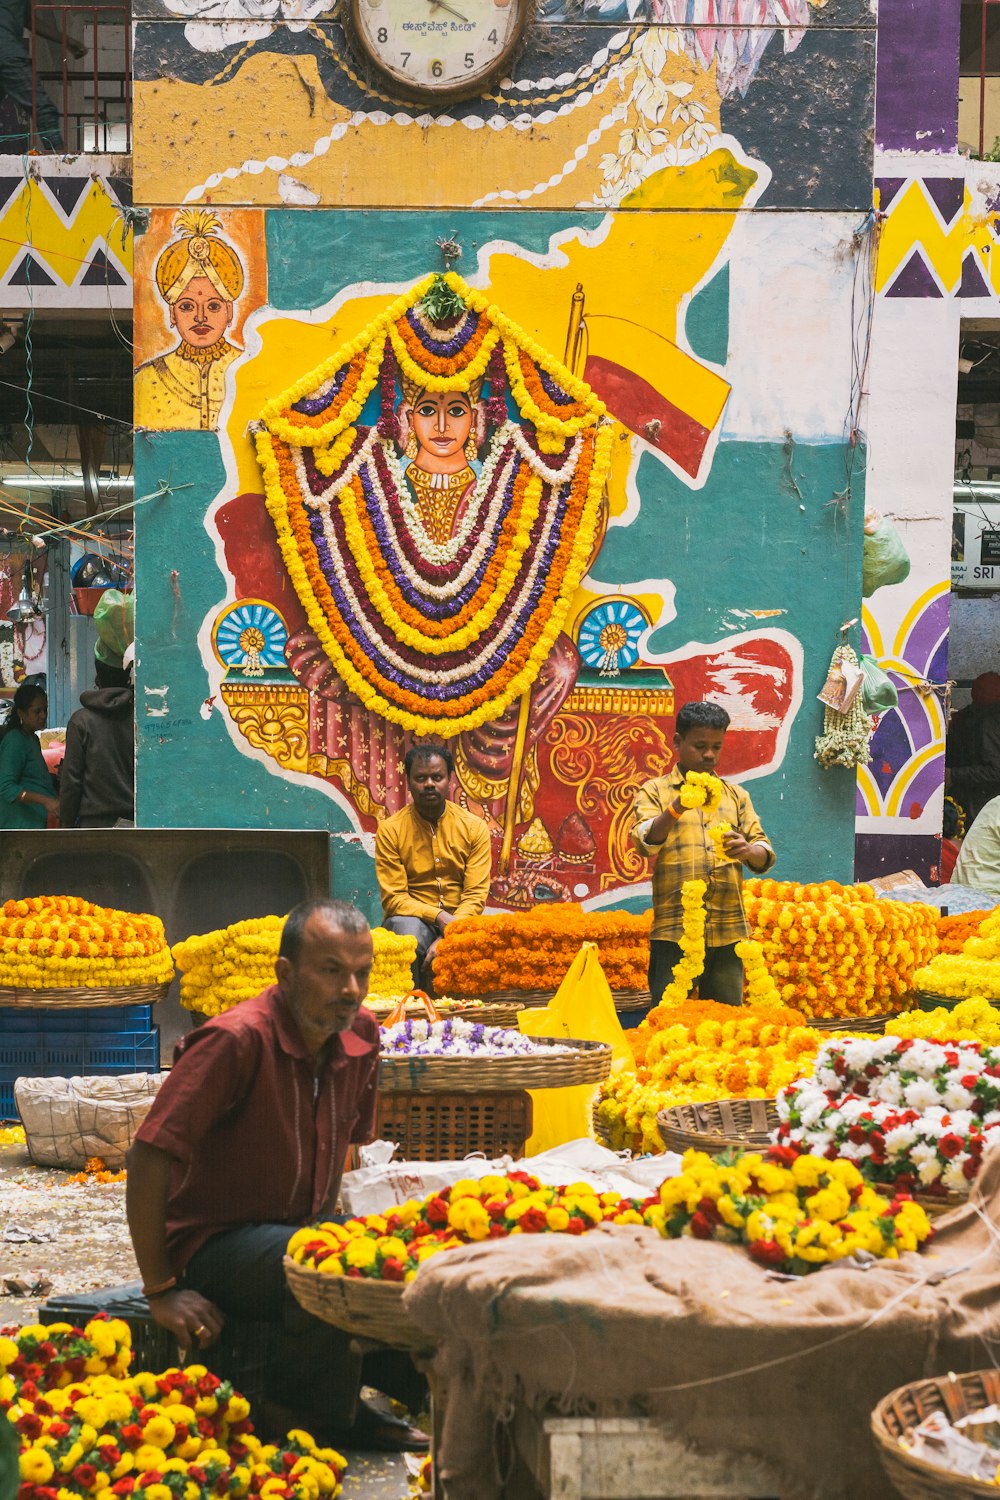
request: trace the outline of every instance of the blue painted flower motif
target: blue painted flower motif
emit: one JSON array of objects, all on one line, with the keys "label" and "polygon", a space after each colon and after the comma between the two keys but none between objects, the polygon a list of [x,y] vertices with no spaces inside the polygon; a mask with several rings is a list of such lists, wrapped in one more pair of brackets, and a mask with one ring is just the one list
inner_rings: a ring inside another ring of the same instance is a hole
[{"label": "blue painted flower motif", "polygon": [[594,606],[583,619],[578,629],[578,646],[584,662],[589,667],[599,669],[601,675],[614,676],[635,664],[639,656],[639,642],[649,623],[639,606],[629,599],[616,599],[602,602]]},{"label": "blue painted flower motif", "polygon": [[261,676],[266,667],[281,667],[285,666],[284,651],[287,640],[287,629],[281,615],[270,604],[257,600],[240,600],[222,612],[213,626],[212,643],[217,657],[225,667],[242,669],[244,675]]}]

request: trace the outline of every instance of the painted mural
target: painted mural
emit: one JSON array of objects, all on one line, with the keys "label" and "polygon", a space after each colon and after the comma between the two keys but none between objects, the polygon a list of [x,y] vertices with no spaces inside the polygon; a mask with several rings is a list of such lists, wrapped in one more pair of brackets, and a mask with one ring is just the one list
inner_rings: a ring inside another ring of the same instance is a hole
[{"label": "painted mural", "polygon": [[960,173],[947,175],[915,174],[877,177],[878,206],[883,216],[875,290],[891,299],[995,299],[1000,292],[1000,170],[995,163],[968,162]]},{"label": "painted mural", "polygon": [[215,429],[224,394],[226,371],[242,352],[241,331],[250,310],[266,301],[266,274],[252,216],[237,213],[227,216],[225,235],[219,217],[207,210],[190,209],[174,214],[155,211],[140,242],[137,296],[142,300],[136,343],[135,424],[138,429]]},{"label": "painted mural", "polygon": [[112,162],[105,158],[53,162],[47,158],[44,176],[37,160],[30,157],[0,157],[0,304],[9,311],[38,307],[73,309],[131,309],[133,245],[130,220],[131,200],[129,180],[115,175]]},{"label": "painted mural", "polygon": [[[139,194],[151,202],[412,205],[615,207],[664,166],[699,162],[731,135],[753,151],[777,140],[809,160],[798,179],[829,206],[864,189],[863,119],[871,108],[873,16],[860,0],[591,0],[585,5],[541,4],[512,72],[484,94],[461,104],[416,106],[359,59],[351,37],[325,4],[274,6],[265,18],[236,0],[146,0],[135,26],[136,174]],[[810,54],[788,83],[780,111],[760,120],[743,103],[769,56],[793,65]],[[809,135],[797,134],[792,119],[808,112]],[[196,127],[202,150],[180,149]]]},{"label": "painted mural", "polygon": [[[785,444],[728,439],[729,241],[740,212],[767,186],[768,170],[720,146],[703,164],[660,169],[643,187],[660,211],[546,217],[544,238],[516,245],[496,220],[454,220],[457,242],[482,245],[466,277],[426,269],[441,259],[433,221],[410,243],[398,239],[407,217],[386,215],[377,228],[379,262],[422,263],[425,272],[379,283],[348,280],[317,306],[290,307],[305,264],[336,288],[337,247],[352,215],[278,213],[259,218],[268,258],[268,304],[251,313],[243,329],[244,354],[229,367],[218,431],[225,474],[204,521],[225,582],[200,620],[201,711],[192,730],[171,734],[166,688],[142,683],[153,698],[143,733],[168,765],[172,742],[222,728],[248,769],[228,771],[226,786],[257,785],[256,804],[288,806],[307,786],[327,799],[329,826],[363,842],[405,799],[402,759],[413,740],[449,740],[457,757],[456,796],[489,825],[495,848],[493,904],[523,906],[537,900],[642,901],[649,872],[627,838],[635,787],[670,764],[676,706],[709,694],[733,714],[725,773],[764,780],[779,805],[789,763],[808,766],[821,709],[802,711],[808,680],[820,685],[830,642],[857,583],[858,548],[852,546],[819,607],[810,580],[789,570],[785,539],[828,556],[836,518],[814,497],[828,495],[844,459],[839,443],[804,444],[791,465]],[[188,788],[154,772],[159,817],[182,822]],[[828,778],[815,802],[849,807],[849,776]],[[163,575],[151,560],[143,585],[151,631]],[[747,574],[735,591],[718,571],[736,546]],[[160,463],[154,432],[137,451],[137,465]],[[170,627],[174,634],[187,570],[180,568]]]}]

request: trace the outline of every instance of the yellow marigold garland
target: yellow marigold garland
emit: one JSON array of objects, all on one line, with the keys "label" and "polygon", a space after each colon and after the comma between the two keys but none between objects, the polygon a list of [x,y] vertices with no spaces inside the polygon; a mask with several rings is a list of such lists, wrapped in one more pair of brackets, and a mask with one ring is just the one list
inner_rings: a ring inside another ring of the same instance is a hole
[{"label": "yellow marigold garland", "polygon": [[899,1037],[944,1042],[973,1041],[995,1047],[1000,1045],[1000,1009],[982,996],[963,1000],[953,1007],[938,1007],[930,1011],[915,1010],[896,1017],[886,1023],[885,1034]]},{"label": "yellow marigold garland", "polygon": [[977,933],[967,938],[959,954],[938,954],[914,975],[915,986],[924,991],[952,998],[979,999],[1000,999],[1000,909],[982,919]]},{"label": "yellow marigold garland", "polygon": [[[172,951],[181,972],[181,1002],[187,1009],[209,1016],[218,1015],[247,999],[252,999],[274,982],[274,969],[285,919],[276,915],[244,921],[177,943]],[[371,930],[375,955],[369,989],[376,994],[404,994],[411,988],[411,966],[416,954],[416,938],[400,936],[379,927]]]},{"label": "yellow marigold garland", "polygon": [[714,812],[720,804],[723,790],[722,781],[710,773],[689,771],[679,790],[679,799],[683,807],[690,809],[702,808],[708,813]]}]

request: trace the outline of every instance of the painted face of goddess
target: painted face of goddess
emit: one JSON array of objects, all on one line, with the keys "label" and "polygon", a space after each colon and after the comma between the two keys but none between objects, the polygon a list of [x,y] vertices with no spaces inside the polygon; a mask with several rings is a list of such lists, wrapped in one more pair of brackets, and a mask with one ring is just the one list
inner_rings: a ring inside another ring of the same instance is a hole
[{"label": "painted face of goddess", "polygon": [[207,348],[222,338],[233,316],[233,303],[222,298],[207,277],[197,276],[192,279],[182,295],[170,308],[171,322],[186,342],[195,348]]},{"label": "painted face of goddess", "polygon": [[423,392],[410,408],[410,423],[418,445],[417,465],[425,471],[447,473],[458,472],[466,466],[465,445],[473,429],[474,410],[467,393],[455,391],[446,392]]}]

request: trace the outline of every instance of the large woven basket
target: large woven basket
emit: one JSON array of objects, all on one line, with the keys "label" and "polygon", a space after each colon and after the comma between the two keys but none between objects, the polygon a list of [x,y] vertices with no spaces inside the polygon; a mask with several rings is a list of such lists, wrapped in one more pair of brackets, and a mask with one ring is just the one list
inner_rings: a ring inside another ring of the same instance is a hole
[{"label": "large woven basket", "polygon": [[331,1275],[299,1264],[290,1257],[285,1255],[284,1268],[290,1289],[301,1306],[316,1317],[357,1337],[376,1340],[397,1348],[426,1351],[433,1343],[407,1315],[402,1303],[404,1284],[371,1279]]},{"label": "large woven basket", "polygon": [[[382,1090],[397,1092],[473,1092],[478,1093],[555,1088],[596,1083],[609,1076],[613,1052],[608,1044],[574,1039],[532,1037],[539,1050],[535,1055],[521,1056],[473,1058],[463,1057],[385,1056],[380,1057],[379,1083]],[[565,1049],[546,1055],[549,1049]]]},{"label": "large woven basket", "polygon": [[[918,1008],[925,1011],[929,1011],[941,1008],[952,1010],[967,997],[946,996],[927,991],[917,990],[915,994]],[[990,1005],[1000,1008],[1000,998],[992,997],[987,997]]]},{"label": "large woven basket", "polygon": [[446,1017],[450,1016],[484,1025],[515,1030],[518,1026],[518,1016],[525,1007],[522,1001],[515,1003],[494,1003],[471,1007],[459,1007],[448,1012]]},{"label": "large woven basket", "polygon": [[500,991],[484,993],[475,997],[489,1004],[499,1004],[503,1005],[516,1004],[529,1007],[540,1007],[548,1005],[554,998],[557,991],[553,989],[545,990],[530,990],[506,989]]},{"label": "large woven basket", "polygon": [[888,1012],[877,1015],[861,1017],[851,1016],[828,1018],[809,1018],[806,1024],[812,1028],[825,1031],[845,1031],[880,1034],[884,1033],[885,1023],[893,1018],[896,1012]]},{"label": "large woven basket", "polygon": [[[968,1202],[968,1195],[949,1191],[941,1195],[913,1192],[914,1200],[922,1206],[929,1217],[933,1219],[964,1205]],[[891,1189],[881,1185],[875,1185],[887,1195],[891,1196]]]},{"label": "large woven basket", "polygon": [[628,1012],[639,1009],[648,1009],[652,1004],[652,997],[649,989],[639,990],[629,990],[613,989],[611,993],[616,1009],[621,1012]]},{"label": "large woven basket", "polygon": [[770,1143],[770,1132],[777,1127],[778,1118],[775,1099],[742,1099],[738,1098],[675,1106],[658,1112],[657,1123],[665,1148],[680,1153],[692,1148],[713,1155],[734,1148],[766,1148]]},{"label": "large woven basket", "polygon": [[973,1500],[977,1497],[997,1497],[997,1485],[955,1474],[912,1455],[900,1444],[911,1430],[934,1412],[945,1412],[953,1422],[1000,1400],[1000,1371],[991,1369],[967,1374],[912,1382],[893,1391],[879,1402],[871,1416],[871,1428],[883,1466],[895,1489],[907,1500]]},{"label": "large woven basket", "polygon": [[125,1006],[156,1003],[167,996],[170,986],[169,982],[157,985],[89,988],[85,987],[36,989],[0,988],[0,1006],[16,1008],[74,1009],[114,1005]]}]

